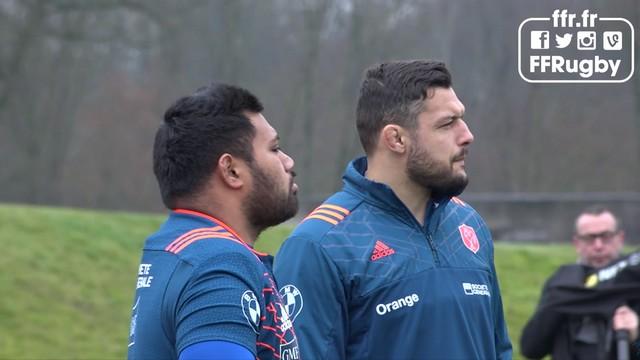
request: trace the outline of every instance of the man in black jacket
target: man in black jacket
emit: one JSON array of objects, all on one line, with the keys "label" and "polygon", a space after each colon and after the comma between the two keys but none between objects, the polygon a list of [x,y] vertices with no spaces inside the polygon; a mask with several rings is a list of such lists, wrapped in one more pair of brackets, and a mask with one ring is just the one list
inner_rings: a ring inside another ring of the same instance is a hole
[{"label": "man in black jacket", "polygon": [[521,339],[521,351],[524,356],[530,358],[541,358],[550,354],[554,360],[575,359],[616,359],[618,350],[616,346],[616,336],[625,335],[629,338],[631,359],[640,359],[640,341],[638,341],[638,311],[640,307],[640,252],[621,258],[621,252],[624,242],[624,233],[620,228],[619,221],[611,211],[601,206],[595,206],[585,210],[576,218],[573,242],[579,257],[578,263],[562,266],[546,282],[536,311],[524,328]]}]

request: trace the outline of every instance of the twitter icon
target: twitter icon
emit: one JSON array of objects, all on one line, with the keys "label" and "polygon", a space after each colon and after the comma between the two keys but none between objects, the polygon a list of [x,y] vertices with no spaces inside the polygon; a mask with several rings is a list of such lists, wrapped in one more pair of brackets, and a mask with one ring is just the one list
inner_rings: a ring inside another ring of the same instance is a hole
[{"label": "twitter icon", "polygon": [[562,37],[557,34],[555,35],[556,47],[557,48],[565,48],[570,45],[572,38],[573,34],[569,33],[565,33]]}]

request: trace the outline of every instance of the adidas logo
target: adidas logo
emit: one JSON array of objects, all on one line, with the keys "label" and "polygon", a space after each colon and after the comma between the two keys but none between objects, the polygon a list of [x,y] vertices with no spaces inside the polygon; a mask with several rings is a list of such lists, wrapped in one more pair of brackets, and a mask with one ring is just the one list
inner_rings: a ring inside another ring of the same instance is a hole
[{"label": "adidas logo", "polygon": [[375,261],[384,257],[391,255],[395,253],[395,250],[391,248],[379,240],[377,240],[372,254],[371,257],[371,261]]}]

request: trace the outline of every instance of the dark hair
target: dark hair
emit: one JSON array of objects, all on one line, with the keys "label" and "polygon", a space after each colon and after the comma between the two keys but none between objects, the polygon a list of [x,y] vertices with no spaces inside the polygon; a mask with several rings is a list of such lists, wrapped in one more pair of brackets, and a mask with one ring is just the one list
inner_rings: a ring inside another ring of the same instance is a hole
[{"label": "dark hair", "polygon": [[383,127],[389,124],[396,124],[409,129],[414,129],[417,124],[417,116],[424,111],[424,101],[428,96],[428,90],[435,87],[450,88],[452,84],[451,76],[444,63],[430,60],[414,60],[412,61],[398,61],[385,63],[373,66],[367,69],[360,91],[356,115],[358,131],[361,143],[366,153],[370,155],[375,147],[379,133]]},{"label": "dark hair", "polygon": [[578,219],[583,215],[592,215],[597,216],[602,214],[607,213],[611,214],[615,221],[616,225],[616,231],[621,230],[622,226],[621,220],[607,207],[601,204],[596,204],[587,207],[580,212],[576,218],[575,222],[574,231],[577,232],[577,223]]},{"label": "dark hair", "polygon": [[211,176],[221,155],[228,153],[249,162],[253,161],[252,141],[255,135],[255,128],[243,112],[261,112],[263,107],[258,98],[245,89],[224,84],[213,84],[199,89],[193,94],[177,100],[164,114],[164,122],[156,132],[153,154],[153,167],[161,192],[163,203],[169,208],[175,208],[176,200],[196,195]]}]

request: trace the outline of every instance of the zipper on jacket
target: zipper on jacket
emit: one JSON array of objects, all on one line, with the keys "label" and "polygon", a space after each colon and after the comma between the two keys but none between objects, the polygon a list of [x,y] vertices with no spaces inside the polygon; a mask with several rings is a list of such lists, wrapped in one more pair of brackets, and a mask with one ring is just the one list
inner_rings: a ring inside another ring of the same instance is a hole
[{"label": "zipper on jacket", "polygon": [[436,209],[433,202],[429,201],[428,203],[424,220],[424,225],[420,226],[426,238],[429,247],[431,251],[435,266],[438,267],[441,265],[438,253],[433,238],[429,229],[430,225],[433,220]]},{"label": "zipper on jacket", "polygon": [[[432,217],[432,214],[428,214],[430,215],[425,218],[425,225],[420,224],[413,214],[405,207],[406,218],[399,216],[397,217],[405,223],[409,225],[410,224],[405,221],[409,220],[411,224],[418,229],[419,229],[426,239],[426,242],[430,250],[436,267],[440,267],[441,263],[440,262],[439,256],[434,243],[431,235],[428,229],[428,224]],[[429,208],[427,211],[431,211]]]},{"label": "zipper on jacket", "polygon": [[429,247],[431,250],[435,265],[440,268],[440,260],[433,241],[431,234],[427,231],[425,233]]},{"label": "zipper on jacket", "polygon": [[438,253],[436,249],[435,244],[431,235],[428,229],[428,225],[433,217],[433,213],[434,209],[430,208],[434,205],[429,204],[429,206],[427,209],[427,216],[425,216],[425,225],[420,224],[410,211],[405,206],[405,211],[410,219],[412,219],[413,224],[424,234],[428,246],[431,251],[435,266],[438,267],[441,265]]}]

